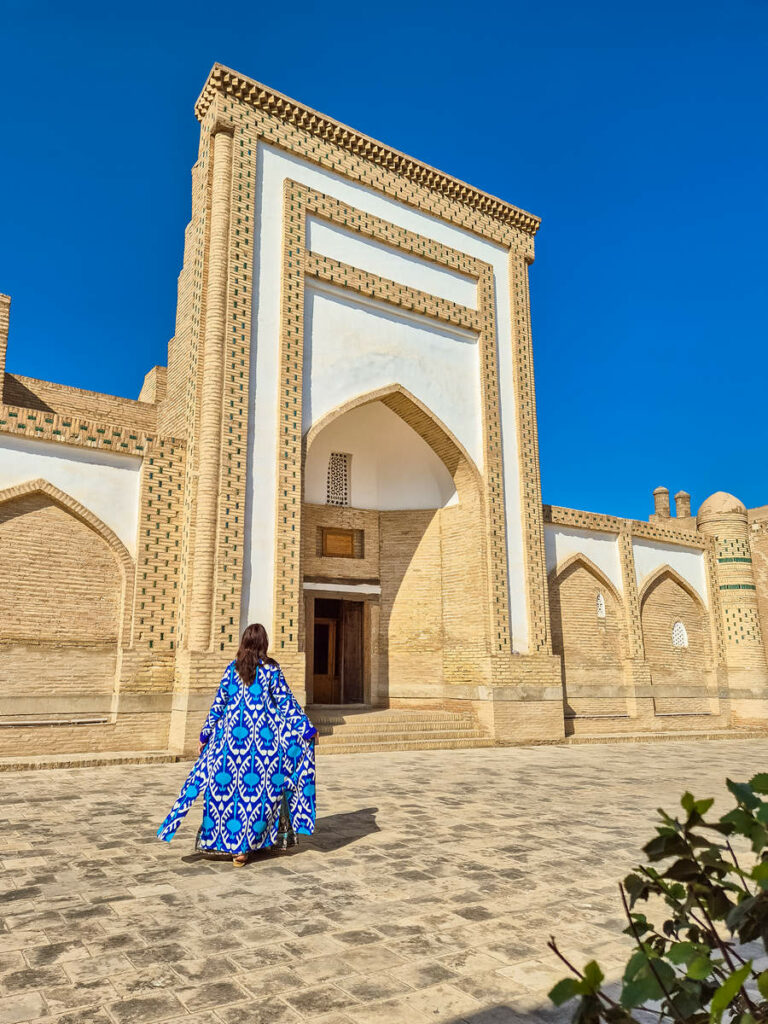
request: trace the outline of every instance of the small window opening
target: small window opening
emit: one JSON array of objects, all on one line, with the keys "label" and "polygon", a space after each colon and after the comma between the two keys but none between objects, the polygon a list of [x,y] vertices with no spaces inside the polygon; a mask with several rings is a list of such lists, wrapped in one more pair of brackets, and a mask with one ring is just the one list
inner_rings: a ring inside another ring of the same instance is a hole
[{"label": "small window opening", "polygon": [[348,506],[350,502],[350,480],[349,482],[351,455],[344,453],[332,452],[329,458],[327,480],[327,505]]},{"label": "small window opening", "polygon": [[596,599],[596,614],[598,619],[605,619],[606,615],[606,605],[604,596],[602,592],[598,592]]},{"label": "small window opening", "polygon": [[681,621],[676,621],[673,626],[672,631],[672,643],[674,648],[688,648],[688,638],[687,631],[683,622]]}]

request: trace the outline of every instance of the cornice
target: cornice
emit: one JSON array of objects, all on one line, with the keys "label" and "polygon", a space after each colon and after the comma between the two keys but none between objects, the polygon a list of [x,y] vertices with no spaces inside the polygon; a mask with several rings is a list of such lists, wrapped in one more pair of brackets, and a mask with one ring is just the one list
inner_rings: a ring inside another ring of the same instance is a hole
[{"label": "cornice", "polygon": [[232,96],[306,131],[421,185],[506,224],[513,225],[533,237],[540,226],[539,218],[409,156],[387,146],[262,84],[220,64],[214,64],[195,106],[196,117],[202,122],[217,93]]}]

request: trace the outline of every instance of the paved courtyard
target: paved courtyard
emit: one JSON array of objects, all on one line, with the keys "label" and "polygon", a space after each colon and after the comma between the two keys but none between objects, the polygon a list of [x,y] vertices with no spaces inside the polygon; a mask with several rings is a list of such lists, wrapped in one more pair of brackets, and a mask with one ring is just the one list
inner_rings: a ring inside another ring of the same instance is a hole
[{"label": "paved courtyard", "polygon": [[579,966],[593,953],[615,977],[623,961],[616,881],[636,862],[657,805],[672,806],[686,786],[699,796],[722,794],[725,775],[741,779],[766,765],[763,741],[464,750],[329,757],[319,759],[319,817],[316,835],[288,854],[260,854],[245,869],[203,859],[191,850],[200,812],[193,811],[170,846],[153,838],[187,771],[187,765],[130,766],[0,774],[0,1024],[148,1024],[159,1020],[187,1024],[357,1024],[438,1021],[477,1024],[555,1019],[545,994],[562,972],[545,944],[551,932]]}]

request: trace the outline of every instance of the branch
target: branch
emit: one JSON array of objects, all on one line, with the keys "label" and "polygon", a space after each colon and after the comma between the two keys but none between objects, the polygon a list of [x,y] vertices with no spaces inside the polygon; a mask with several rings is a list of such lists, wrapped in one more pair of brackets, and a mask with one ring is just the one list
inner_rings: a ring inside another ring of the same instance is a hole
[{"label": "branch", "polygon": [[645,945],[641,940],[627,903],[626,894],[623,886],[620,882],[619,887],[624,910],[637,945],[643,952],[650,969],[660,988],[666,998],[668,1004],[674,1015],[681,1024],[685,1024],[685,1019],[677,1009],[673,1001],[670,993],[664,984],[654,965],[652,960],[645,950]]},{"label": "branch", "polygon": [[741,884],[746,894],[751,897],[753,894],[747,887],[746,882],[735,853],[730,842],[726,837],[726,845],[730,853],[740,878]]},{"label": "branch", "polygon": [[[547,945],[566,966],[569,970],[581,980],[584,980],[584,975],[561,952],[557,946],[554,936],[551,935]],[[606,1003],[615,1008],[624,1009],[614,1000],[605,994],[602,990],[598,990],[596,995]],[[629,1013],[625,1012],[628,1020],[634,1020]],[[640,1024],[636,1020],[634,1024]]]}]

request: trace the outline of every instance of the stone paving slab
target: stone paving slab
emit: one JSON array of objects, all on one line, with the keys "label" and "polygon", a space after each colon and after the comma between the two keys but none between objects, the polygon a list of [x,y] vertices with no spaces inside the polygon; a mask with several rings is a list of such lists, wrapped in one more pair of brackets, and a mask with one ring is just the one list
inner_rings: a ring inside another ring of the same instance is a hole
[{"label": "stone paving slab", "polygon": [[545,944],[550,934],[579,963],[596,954],[611,977],[618,977],[626,953],[616,883],[638,859],[640,847],[651,836],[655,807],[673,808],[684,788],[725,801],[724,778],[745,778],[766,766],[765,740],[650,745],[549,747],[403,752],[322,759],[319,768],[319,817],[316,835],[286,854],[259,853],[246,868],[204,859],[191,849],[200,813],[193,811],[170,846],[153,837],[187,773],[184,764],[136,765],[7,774],[0,779],[0,1024],[363,1024],[438,1021],[446,1024],[561,1023],[569,1013],[550,1008],[545,993],[563,973]]}]

